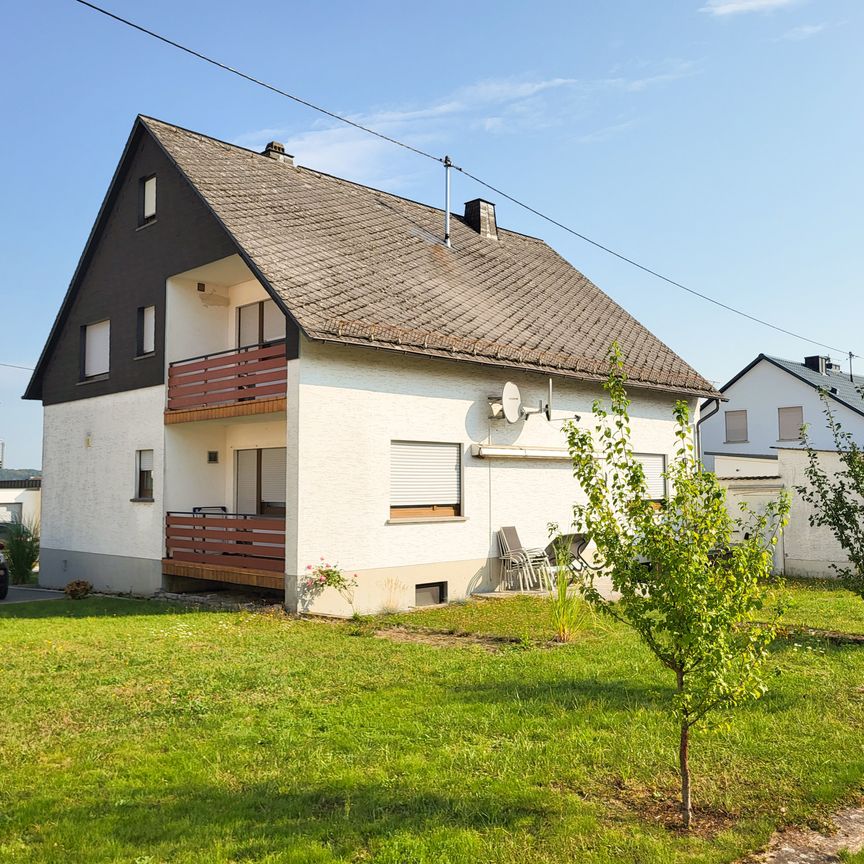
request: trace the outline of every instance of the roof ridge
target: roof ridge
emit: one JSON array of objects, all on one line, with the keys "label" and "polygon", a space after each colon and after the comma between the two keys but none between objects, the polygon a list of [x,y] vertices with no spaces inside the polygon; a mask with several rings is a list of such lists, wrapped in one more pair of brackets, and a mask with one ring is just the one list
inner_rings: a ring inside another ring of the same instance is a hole
[{"label": "roof ridge", "polygon": [[[357,181],[346,178],[304,165],[292,165],[295,170],[301,171],[339,183],[343,183],[378,194],[421,207],[444,216],[444,209],[430,204]],[[265,159],[270,158],[256,150],[163,120],[146,115],[138,114],[139,119],[145,122],[155,122],[174,130],[247,153]],[[549,244],[542,238],[497,225],[498,231],[507,234],[538,242],[548,246]],[[451,211],[451,217],[465,222],[464,216]]]}]

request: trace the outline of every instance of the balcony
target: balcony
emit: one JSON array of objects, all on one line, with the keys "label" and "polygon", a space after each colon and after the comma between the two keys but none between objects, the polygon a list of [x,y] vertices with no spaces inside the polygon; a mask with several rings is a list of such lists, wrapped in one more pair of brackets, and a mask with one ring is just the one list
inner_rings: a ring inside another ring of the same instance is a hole
[{"label": "balcony", "polygon": [[165,422],[172,423],[284,411],[287,391],[287,365],[285,341],[276,342],[196,357],[170,363],[168,373],[168,399]]},{"label": "balcony", "polygon": [[284,588],[285,554],[285,524],[283,518],[223,513],[208,513],[168,512],[166,516],[166,558],[162,560],[164,574],[278,589]]}]

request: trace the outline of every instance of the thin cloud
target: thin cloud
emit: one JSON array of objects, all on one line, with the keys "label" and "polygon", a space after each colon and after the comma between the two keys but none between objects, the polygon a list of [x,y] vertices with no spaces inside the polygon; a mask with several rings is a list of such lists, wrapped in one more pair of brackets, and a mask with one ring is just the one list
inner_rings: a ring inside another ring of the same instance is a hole
[{"label": "thin cloud", "polygon": [[756,12],[767,12],[791,6],[799,0],[709,0],[700,11],[716,16],[723,16]]},{"label": "thin cloud", "polygon": [[813,25],[803,25],[792,28],[772,41],[804,41],[828,29],[828,23],[822,23]]},{"label": "thin cloud", "polygon": [[[445,153],[461,129],[471,129],[487,135],[542,134],[544,130],[558,129],[562,135],[572,134],[577,123],[584,128],[587,119],[596,109],[598,99],[633,98],[647,90],[698,73],[691,62],[669,60],[653,68],[640,67],[639,74],[596,79],[581,79],[569,77],[485,79],[462,87],[426,105],[411,105],[384,108],[371,112],[345,115],[352,121],[428,151]],[[424,168],[388,143],[356,129],[321,121],[302,131],[288,126],[274,126],[245,132],[233,138],[235,144],[260,151],[269,140],[281,140],[299,163],[311,168],[395,191],[415,185]],[[576,139],[595,140],[626,131],[630,124],[615,124]]]}]

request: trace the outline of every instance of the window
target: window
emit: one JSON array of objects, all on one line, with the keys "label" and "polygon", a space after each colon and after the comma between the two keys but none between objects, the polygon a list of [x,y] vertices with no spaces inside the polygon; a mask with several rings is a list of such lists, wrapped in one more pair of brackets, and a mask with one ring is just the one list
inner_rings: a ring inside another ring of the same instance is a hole
[{"label": "window", "polygon": [[236,454],[236,510],[240,514],[259,515],[284,516],[286,511],[286,480],[287,464],[285,448],[266,448],[262,449],[238,450]]},{"label": "window", "polygon": [[136,454],[136,490],[135,499],[140,500],[153,500],[153,478],[154,450],[139,450]]},{"label": "window", "polygon": [[642,465],[645,476],[648,500],[655,501],[662,501],[666,496],[666,480],[664,475],[666,470],[666,457],[661,454],[635,454],[637,459]]},{"label": "window", "polygon": [[802,405],[793,407],[782,407],[778,409],[778,416],[779,440],[794,441],[800,439],[800,429],[804,422]]},{"label": "window", "polygon": [[391,445],[391,469],[390,518],[396,518],[460,516],[462,511],[461,482],[461,444],[421,442],[393,441]]},{"label": "window", "polygon": [[155,221],[156,217],[156,176],[152,175],[143,179],[140,182],[140,201],[139,226]]},{"label": "window", "polygon": [[144,356],[155,352],[155,306],[138,307],[137,328],[137,356]]},{"label": "window", "polygon": [[207,451],[207,464],[219,464],[219,451]]},{"label": "window", "polygon": [[88,325],[82,328],[81,365],[81,379],[87,379],[108,374],[110,366],[110,320],[100,322]]},{"label": "window", "polygon": [[23,504],[19,502],[10,502],[0,504],[0,524],[18,522],[22,521]]},{"label": "window", "polygon": [[447,582],[419,584],[415,585],[415,606],[424,606],[441,604],[447,602]]},{"label": "window", "polygon": [[246,347],[283,339],[286,335],[286,322],[284,314],[272,299],[238,307],[237,328],[237,348]]},{"label": "window", "polygon": [[726,443],[739,443],[748,441],[747,412],[746,410],[725,411],[726,439]]}]

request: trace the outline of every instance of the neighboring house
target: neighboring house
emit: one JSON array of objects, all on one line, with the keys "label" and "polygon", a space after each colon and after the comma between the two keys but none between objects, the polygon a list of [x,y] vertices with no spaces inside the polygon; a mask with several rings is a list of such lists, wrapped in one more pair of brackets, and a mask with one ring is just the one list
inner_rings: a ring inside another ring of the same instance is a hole
[{"label": "neighboring house", "polygon": [[[48,586],[83,577],[102,589],[141,593],[229,583],[284,590],[287,606],[296,609],[298,581],[321,557],[357,575],[356,610],[368,612],[466,596],[498,585],[497,529],[515,524],[527,544],[545,546],[549,520],[567,526],[578,491],[564,445],[562,420],[578,412],[586,424],[606,374],[609,345],[616,339],[626,355],[635,439],[652,479],[651,495],[662,496],[665,459],[676,449],[671,412],[675,399],[687,399],[695,414],[699,400],[717,395],[710,384],[542,241],[497,227],[494,205],[475,199],[451,222],[452,248],[444,244],[442,210],[296,166],[276,142],[260,154],[141,116],[134,128],[25,397],[44,403],[44,477],[41,579]],[[512,424],[493,415],[505,381],[517,383],[529,408],[545,398],[550,377],[555,381],[553,421],[538,413]],[[325,592],[311,609],[348,615],[348,603]]]},{"label": "neighboring house", "polygon": [[839,467],[834,440],[826,421],[820,391],[826,392],[832,411],[844,429],[864,445],[864,400],[859,389],[864,387],[864,376],[851,377],[826,357],[812,356],[799,363],[761,354],[719,390],[727,401],[709,400],[702,405],[699,426],[700,449],[704,463],[726,487],[730,512],[738,516],[741,501],[757,509],[787,489],[793,501],[788,523],[775,552],[775,570],[791,576],[832,576],[832,564],[846,564],[847,558],[829,529],[810,526],[811,508],[794,490],[808,482],[805,473],[807,455],[800,437],[801,425],[808,424],[808,435],[828,473]]},{"label": "neighboring house", "polygon": [[[816,449],[834,450],[834,440],[826,423],[820,391],[826,391],[833,411],[845,430],[851,432],[860,443],[864,443],[864,398],[859,391],[864,385],[864,377],[856,376],[852,379],[827,357],[817,356],[806,357],[801,363],[761,354],[720,389],[723,399],[707,400],[701,407],[699,426],[700,453],[707,469],[715,470],[715,457],[749,457],[748,461],[731,469],[732,462],[726,458],[724,472],[775,474],[779,447],[801,447],[800,428],[806,422],[811,441]],[[758,471],[754,458],[766,460],[765,465]]]},{"label": "neighboring house", "polygon": [[14,521],[21,521],[27,524],[40,523],[41,503],[41,478],[36,477],[28,479],[0,480],[0,540],[2,540],[7,530],[7,526]]}]

